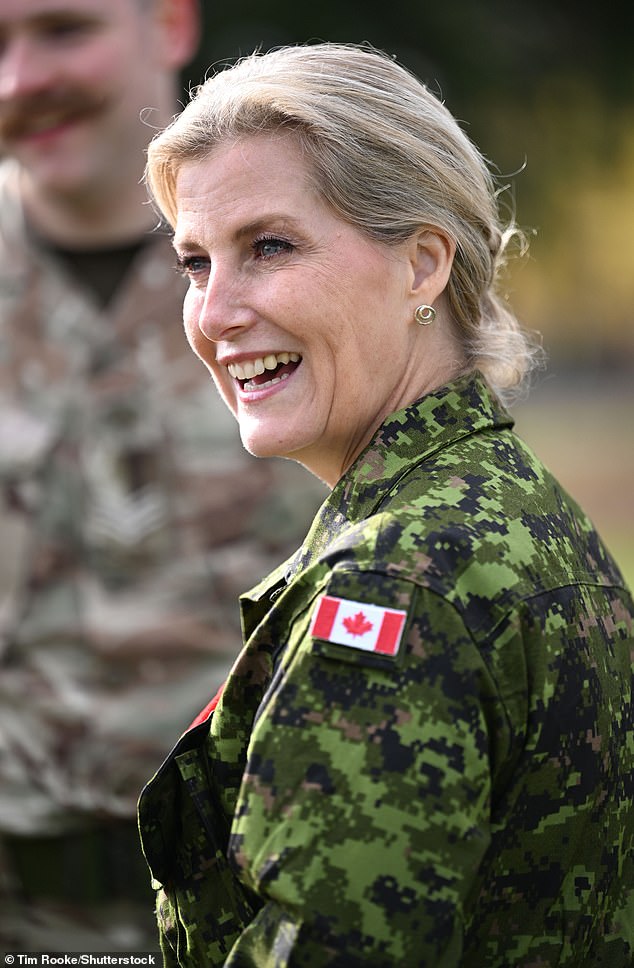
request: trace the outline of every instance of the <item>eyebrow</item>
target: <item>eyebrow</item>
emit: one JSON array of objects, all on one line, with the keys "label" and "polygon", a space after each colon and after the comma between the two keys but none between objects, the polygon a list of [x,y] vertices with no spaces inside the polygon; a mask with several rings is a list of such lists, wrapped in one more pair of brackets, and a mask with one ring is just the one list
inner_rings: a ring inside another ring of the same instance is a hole
[{"label": "eyebrow", "polygon": [[61,23],[98,23],[102,22],[103,18],[99,10],[87,10],[71,8],[63,6],[59,6],[48,10],[39,11],[26,18],[25,22],[30,29],[40,29],[55,26]]},{"label": "eyebrow", "polygon": [[[263,231],[290,231],[295,232],[299,231],[299,221],[287,213],[277,212],[267,213],[239,226],[234,233],[234,238],[239,241]],[[185,251],[189,251],[206,247],[194,239],[190,239],[185,236],[181,240],[175,232],[172,242],[175,248]]]},{"label": "eyebrow", "polygon": [[251,235],[265,229],[270,229],[272,224],[289,228],[296,231],[299,224],[298,220],[287,213],[277,213],[273,212],[257,218],[241,227],[236,233],[236,237],[240,238],[246,235]]}]

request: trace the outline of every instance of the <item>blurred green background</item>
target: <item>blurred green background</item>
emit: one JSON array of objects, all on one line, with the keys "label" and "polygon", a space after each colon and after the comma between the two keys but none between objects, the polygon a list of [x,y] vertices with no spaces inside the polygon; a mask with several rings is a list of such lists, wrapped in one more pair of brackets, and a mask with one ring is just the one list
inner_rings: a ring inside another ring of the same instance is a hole
[{"label": "blurred green background", "polygon": [[530,397],[515,410],[518,429],[590,514],[634,585],[634,178],[634,4],[496,0],[445,0],[439,3],[326,0],[314,4],[283,0],[273,4],[244,0],[223,4],[203,0],[204,43],[185,80],[195,85],[213,67],[259,48],[265,50],[280,44],[321,41],[368,42],[394,55],[438,93],[490,161],[504,188],[499,199],[530,238],[529,253],[511,265],[506,286],[510,300],[525,326],[541,333],[550,363],[537,378]]}]

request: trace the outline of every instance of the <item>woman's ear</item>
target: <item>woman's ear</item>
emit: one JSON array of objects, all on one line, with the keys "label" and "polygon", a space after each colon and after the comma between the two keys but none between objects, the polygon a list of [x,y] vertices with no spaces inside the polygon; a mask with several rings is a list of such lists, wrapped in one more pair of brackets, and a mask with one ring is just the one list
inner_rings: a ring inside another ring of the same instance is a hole
[{"label": "woman's ear", "polygon": [[443,230],[433,227],[427,227],[419,231],[410,241],[410,257],[412,269],[412,282],[411,295],[416,304],[433,304],[445,289],[448,283],[453,263],[456,247],[455,243]]},{"label": "woman's ear", "polygon": [[155,21],[160,32],[163,66],[171,70],[180,70],[194,57],[200,41],[201,25],[199,0],[156,0],[156,8],[154,12]]}]

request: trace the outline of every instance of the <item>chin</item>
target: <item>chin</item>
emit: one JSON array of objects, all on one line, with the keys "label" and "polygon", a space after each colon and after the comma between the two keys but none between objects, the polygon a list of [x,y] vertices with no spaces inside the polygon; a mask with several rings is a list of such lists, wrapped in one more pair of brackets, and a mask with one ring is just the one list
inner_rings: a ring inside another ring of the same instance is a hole
[{"label": "chin", "polygon": [[281,457],[285,456],[285,450],[280,443],[268,440],[264,440],[258,436],[254,436],[241,433],[241,439],[244,449],[253,456],[258,458]]},{"label": "chin", "polygon": [[243,446],[252,456],[259,457],[276,456],[272,449],[273,443],[268,436],[254,431],[253,428],[241,422],[238,415],[236,415],[238,420],[240,437]]},{"label": "chin", "polygon": [[247,425],[240,424],[240,435],[243,446],[251,455],[261,458],[279,457],[283,458],[292,457],[294,452],[305,447],[305,441],[297,442],[287,437],[281,437],[274,432],[268,433],[259,428],[254,428]]}]

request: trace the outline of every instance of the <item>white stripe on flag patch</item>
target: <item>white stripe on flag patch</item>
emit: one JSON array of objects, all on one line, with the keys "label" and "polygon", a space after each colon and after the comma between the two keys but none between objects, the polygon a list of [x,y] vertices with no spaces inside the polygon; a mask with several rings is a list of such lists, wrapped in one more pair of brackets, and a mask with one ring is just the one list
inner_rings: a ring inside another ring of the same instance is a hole
[{"label": "white stripe on flag patch", "polygon": [[362,650],[392,656],[397,655],[407,612],[327,595],[323,595],[317,604],[310,629],[310,633],[313,637]]}]

